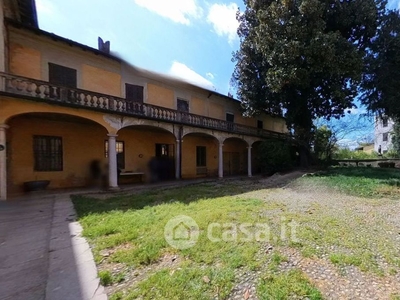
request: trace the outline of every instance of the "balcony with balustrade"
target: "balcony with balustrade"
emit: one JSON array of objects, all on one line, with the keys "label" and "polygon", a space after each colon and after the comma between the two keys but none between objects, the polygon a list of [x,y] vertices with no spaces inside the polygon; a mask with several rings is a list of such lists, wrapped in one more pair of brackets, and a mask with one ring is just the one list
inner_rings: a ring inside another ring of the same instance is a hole
[{"label": "balcony with balustrade", "polygon": [[33,79],[4,73],[0,73],[1,81],[0,93],[4,95],[42,102],[77,108],[81,108],[122,115],[177,124],[186,125],[201,128],[265,138],[285,139],[289,137],[287,134],[277,132],[239,124],[171,109],[167,108],[143,103],[127,101],[126,99],[113,96],[75,88],[55,85],[48,82]]}]

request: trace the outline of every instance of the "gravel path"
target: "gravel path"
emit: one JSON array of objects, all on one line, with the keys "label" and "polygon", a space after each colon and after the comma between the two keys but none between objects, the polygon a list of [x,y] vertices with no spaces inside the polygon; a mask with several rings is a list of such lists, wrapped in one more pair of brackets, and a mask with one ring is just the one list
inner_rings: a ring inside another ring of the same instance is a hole
[{"label": "gravel path", "polygon": [[[300,177],[298,172],[282,176],[276,175],[268,179],[260,180],[259,185],[265,188],[281,187],[267,191],[263,190],[248,193],[248,196],[255,197],[282,204],[288,212],[304,214],[315,214],[315,218],[319,218],[319,212],[324,211],[334,217],[346,215],[349,223],[360,218],[370,226],[364,228],[356,234],[361,236],[375,234],[389,238],[400,251],[400,202],[388,199],[366,199],[335,193],[328,189],[318,186],[289,183],[293,178]],[[273,248],[288,260],[280,264],[278,272],[286,272],[293,269],[300,269],[308,278],[323,294],[324,299],[378,299],[400,299],[400,268],[391,266],[378,259],[379,266],[384,272],[383,276],[377,275],[370,272],[362,272],[358,267],[352,266],[339,267],[331,263],[327,255],[323,255],[322,258],[315,257],[309,258],[304,258],[296,248],[282,247]],[[260,276],[267,270],[267,265],[259,271],[255,272],[241,269],[237,270],[236,285],[228,299],[238,299],[253,300],[258,299],[255,292],[255,288],[259,282]],[[260,251],[261,256],[272,252],[272,246],[266,245]],[[332,251],[339,250],[335,246]]]}]

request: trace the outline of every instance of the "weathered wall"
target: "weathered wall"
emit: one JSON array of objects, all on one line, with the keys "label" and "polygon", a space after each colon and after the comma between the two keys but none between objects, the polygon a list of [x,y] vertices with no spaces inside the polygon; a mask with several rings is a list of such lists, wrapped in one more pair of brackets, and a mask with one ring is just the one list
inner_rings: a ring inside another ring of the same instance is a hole
[{"label": "weathered wall", "polygon": [[[85,186],[90,178],[90,171],[89,167],[90,163],[93,159],[100,159],[105,165],[106,161],[104,157],[104,141],[107,137],[107,133],[105,129],[98,125],[85,121],[81,123],[76,122],[47,120],[42,118],[30,116],[20,116],[12,119],[8,123],[10,127],[7,133],[7,140],[9,144],[8,161],[9,191],[11,194],[21,192],[22,188],[23,182],[35,180],[51,180],[49,188],[56,188]],[[62,137],[63,149],[63,171],[55,172],[40,172],[34,171],[33,135],[40,135],[57,136]],[[57,119],[62,120],[60,116],[52,116]]]},{"label": "weathered wall", "polygon": [[41,53],[34,49],[24,45],[17,43],[11,43],[9,47],[11,55],[10,56],[10,62],[9,67],[11,73],[39,80],[41,80]]},{"label": "weathered wall", "polygon": [[182,178],[195,178],[199,176],[196,173],[196,146],[206,146],[206,158],[207,170],[208,174],[213,175],[217,175],[218,165],[218,143],[216,139],[212,137],[191,135],[188,135],[184,137],[182,144]]},{"label": "weathered wall", "polygon": [[13,27],[9,27],[9,50],[10,71],[12,74],[39,79],[45,81],[49,81],[49,69],[48,64],[52,63],[75,69],[77,70],[77,88],[86,89],[101,93],[104,93],[116,96],[121,96],[121,67],[119,62],[102,56],[91,54],[77,47],[68,45],[62,42],[58,42],[39,35],[33,35],[23,30],[17,29]]},{"label": "weathered wall", "polygon": [[147,103],[155,105],[169,108],[174,109],[176,109],[174,96],[174,92],[172,89],[168,89],[154,84],[148,84],[147,87]]},{"label": "weathered wall", "polygon": [[87,90],[94,91],[105,94],[116,96],[121,96],[121,77],[119,74],[105,70],[101,68],[95,67],[89,65],[83,64],[82,67],[82,85],[83,89]]},{"label": "weathered wall", "polygon": [[145,172],[145,181],[150,181],[150,176],[149,161],[156,155],[155,150],[155,143],[164,144],[173,144],[175,149],[175,138],[173,134],[159,129],[140,126],[133,126],[121,129],[118,133],[117,141],[124,141],[125,145],[125,171],[141,172]]}]

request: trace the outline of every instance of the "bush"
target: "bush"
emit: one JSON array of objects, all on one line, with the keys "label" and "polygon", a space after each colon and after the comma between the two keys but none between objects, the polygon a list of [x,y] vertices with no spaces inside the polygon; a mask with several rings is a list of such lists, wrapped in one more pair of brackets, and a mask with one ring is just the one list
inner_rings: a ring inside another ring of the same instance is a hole
[{"label": "bush", "polygon": [[396,152],[397,151],[391,150],[389,151],[383,155],[384,157],[391,158],[400,158],[400,155]]},{"label": "bush", "polygon": [[260,165],[263,173],[272,174],[276,172],[289,170],[293,167],[294,163],[291,146],[287,142],[279,140],[269,140],[261,143],[260,148],[259,146]]},{"label": "bush", "polygon": [[333,158],[338,160],[349,159],[374,159],[379,158],[378,154],[376,152],[372,152],[371,154],[361,151],[353,151],[349,149],[345,148],[344,149],[340,149],[334,153]]}]

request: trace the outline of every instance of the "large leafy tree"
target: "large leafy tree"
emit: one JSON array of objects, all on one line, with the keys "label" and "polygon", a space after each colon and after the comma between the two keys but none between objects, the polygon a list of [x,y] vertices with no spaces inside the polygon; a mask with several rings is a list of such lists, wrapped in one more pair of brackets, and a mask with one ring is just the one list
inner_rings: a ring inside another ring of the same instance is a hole
[{"label": "large leafy tree", "polygon": [[400,79],[400,16],[398,11],[389,11],[381,16],[381,21],[378,27],[376,36],[373,40],[367,54],[362,86],[362,94],[361,101],[367,106],[368,110],[379,115],[385,115],[395,119],[400,119],[400,91],[399,87]]},{"label": "large leafy tree", "polygon": [[[301,143],[303,150],[309,149],[312,140],[313,120],[318,117],[330,118],[343,116],[347,108],[352,107],[354,98],[357,94],[363,68],[363,59],[372,39],[376,32],[380,11],[386,2],[377,0],[245,0],[246,9],[243,14],[238,14],[239,26],[238,33],[241,40],[241,47],[234,55],[233,60],[237,63],[232,78],[236,84],[238,96],[247,112],[253,114],[263,111],[284,116],[289,127]],[[304,154],[302,164],[306,163]]]}]

